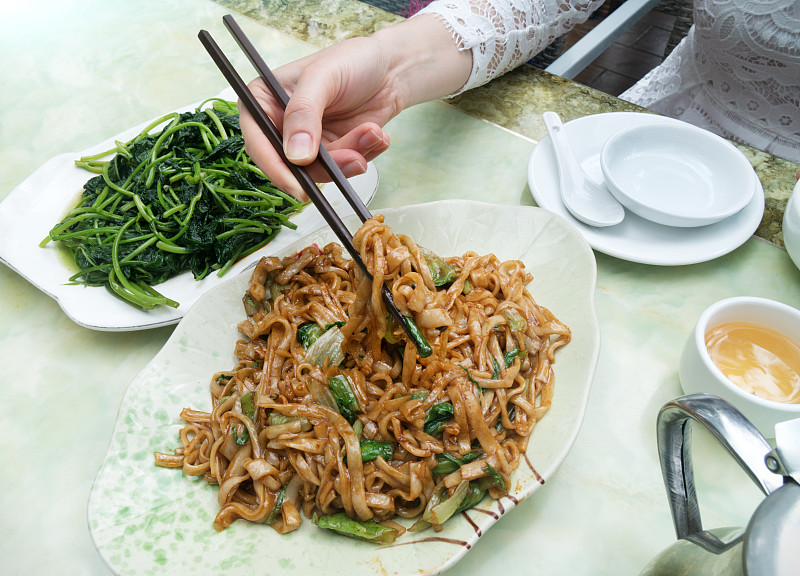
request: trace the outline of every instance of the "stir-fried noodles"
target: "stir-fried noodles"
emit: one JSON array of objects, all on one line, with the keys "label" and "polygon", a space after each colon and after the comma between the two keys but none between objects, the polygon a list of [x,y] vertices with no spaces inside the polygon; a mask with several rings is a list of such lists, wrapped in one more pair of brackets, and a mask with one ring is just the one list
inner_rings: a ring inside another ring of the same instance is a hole
[{"label": "stir-fried noodles", "polygon": [[[440,258],[405,236],[393,233],[380,216],[370,220],[354,235],[354,243],[375,280],[371,282],[337,244],[309,247],[289,258],[263,258],[254,269],[244,300],[247,317],[238,328],[246,338],[237,342],[235,352],[239,362],[234,369],[214,375],[211,382],[212,412],[183,409],[182,447],[173,454],[156,453],[156,463],[217,484],[220,509],[213,525],[220,531],[239,518],[272,525],[281,534],[300,527],[301,513],[321,526],[357,537],[390,543],[404,528],[392,518],[421,516],[411,529],[438,528],[449,517],[478,503],[486,493],[497,499],[508,492],[511,473],[518,467],[534,427],[550,406],[554,387],[554,350],[570,342],[571,331],[535,301],[526,288],[532,279],[522,262],[469,252],[460,257]],[[400,312],[412,319],[432,352],[424,358],[383,306],[379,287],[386,281]]]}]

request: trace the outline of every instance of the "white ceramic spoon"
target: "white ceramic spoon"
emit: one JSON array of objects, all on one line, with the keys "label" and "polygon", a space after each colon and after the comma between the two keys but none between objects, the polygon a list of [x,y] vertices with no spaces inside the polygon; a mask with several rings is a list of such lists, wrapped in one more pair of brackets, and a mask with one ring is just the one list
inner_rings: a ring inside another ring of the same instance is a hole
[{"label": "white ceramic spoon", "polygon": [[579,220],[594,227],[603,227],[615,225],[623,220],[626,211],[607,189],[598,185],[588,178],[572,152],[561,118],[554,112],[548,111],[543,114],[544,123],[552,141],[558,166],[561,196],[563,203],[572,215]]}]

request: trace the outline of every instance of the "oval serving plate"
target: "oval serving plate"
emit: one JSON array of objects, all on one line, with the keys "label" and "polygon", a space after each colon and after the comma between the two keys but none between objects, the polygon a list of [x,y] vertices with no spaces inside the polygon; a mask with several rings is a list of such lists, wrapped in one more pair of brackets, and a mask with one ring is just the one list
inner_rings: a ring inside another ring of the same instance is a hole
[{"label": "oval serving plate", "polygon": [[[60,154],[52,158],[16,187],[0,205],[0,260],[58,303],[63,310],[74,322],[87,328],[104,331],[127,331],[153,328],[177,323],[201,295],[251,266],[263,255],[272,254],[325,225],[325,220],[312,204],[290,218],[297,226],[296,230],[285,228],[265,247],[237,262],[222,277],[212,274],[197,282],[188,270],[156,286],[156,290],[181,304],[178,308],[162,306],[150,311],[143,311],[125,303],[103,288],[67,284],[74,272],[57,246],[52,242],[42,249],[39,244],[77,201],[84,184],[95,175],[75,166],[74,160],[113,148],[115,141],[127,141],[139,134],[150,122],[144,122],[82,152]],[[367,205],[374,196],[378,186],[378,171],[371,162],[365,174],[350,179],[352,186]],[[353,210],[333,183],[322,186],[322,192],[341,216],[352,214]],[[217,96],[230,100],[237,99],[232,90],[228,89]],[[193,111],[200,103],[179,108],[177,112]]]},{"label": "oval serving plate", "polygon": [[[596,266],[592,250],[573,227],[560,217],[536,207],[501,206],[465,201],[443,201],[382,211],[389,226],[442,255],[459,255],[469,250],[495,254],[501,259],[521,259],[534,277],[529,289],[537,302],[548,308],[573,331],[572,342],[557,351],[555,394],[552,407],[534,429],[527,453],[512,478],[510,495],[497,501],[486,498],[478,507],[448,521],[441,532],[406,533],[389,547],[349,539],[318,528],[305,518],[301,529],[282,536],[267,526],[238,521],[218,534],[211,525],[218,509],[217,488],[172,469],[155,468],[153,452],[176,448],[182,424],[178,416],[183,407],[210,410],[209,379],[214,372],[234,366],[233,348],[238,336],[236,325],[245,317],[241,301],[249,277],[243,273],[204,295],[182,320],[162,350],[132,382],[123,399],[106,456],[93,485],[88,506],[89,529],[102,558],[117,574],[208,574],[245,575],[273,573],[305,575],[319,574],[356,576],[377,574],[420,575],[440,573],[461,559],[484,532],[553,476],[575,441],[582,422],[599,352],[599,330],[594,307]],[[282,251],[289,255],[314,242],[322,245],[335,239],[330,229],[321,229]],[[345,220],[352,231],[359,224],[353,216]]]}]

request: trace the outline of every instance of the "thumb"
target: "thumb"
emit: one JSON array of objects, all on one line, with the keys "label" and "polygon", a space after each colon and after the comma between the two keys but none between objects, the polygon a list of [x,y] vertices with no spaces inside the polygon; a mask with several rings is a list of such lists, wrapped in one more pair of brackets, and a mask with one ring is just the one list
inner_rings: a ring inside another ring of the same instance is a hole
[{"label": "thumb", "polygon": [[299,165],[308,165],[316,159],[321,141],[322,123],[322,117],[327,103],[325,91],[318,82],[316,86],[300,80],[287,105],[283,120],[283,144],[287,159],[292,162]]}]

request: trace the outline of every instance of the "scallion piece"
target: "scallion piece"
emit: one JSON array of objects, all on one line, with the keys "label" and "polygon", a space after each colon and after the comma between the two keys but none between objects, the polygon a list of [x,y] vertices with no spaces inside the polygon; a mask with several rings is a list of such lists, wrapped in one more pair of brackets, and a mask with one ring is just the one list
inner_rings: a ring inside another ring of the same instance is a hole
[{"label": "scallion piece", "polygon": [[416,347],[421,358],[426,358],[432,354],[432,348],[427,340],[421,332],[414,321],[411,317],[404,317],[404,319],[408,328],[412,342]]},{"label": "scallion piece", "polygon": [[351,424],[356,420],[358,412],[360,412],[358,401],[346,376],[339,374],[331,377],[328,381],[328,386],[332,396],[341,415]]},{"label": "scallion piece", "polygon": [[382,525],[372,520],[364,521],[355,520],[348,517],[344,512],[334,514],[321,516],[315,514],[312,518],[313,523],[322,528],[334,531],[345,536],[357,539],[380,544],[390,544],[394,542],[398,536],[398,530],[394,528]]}]

